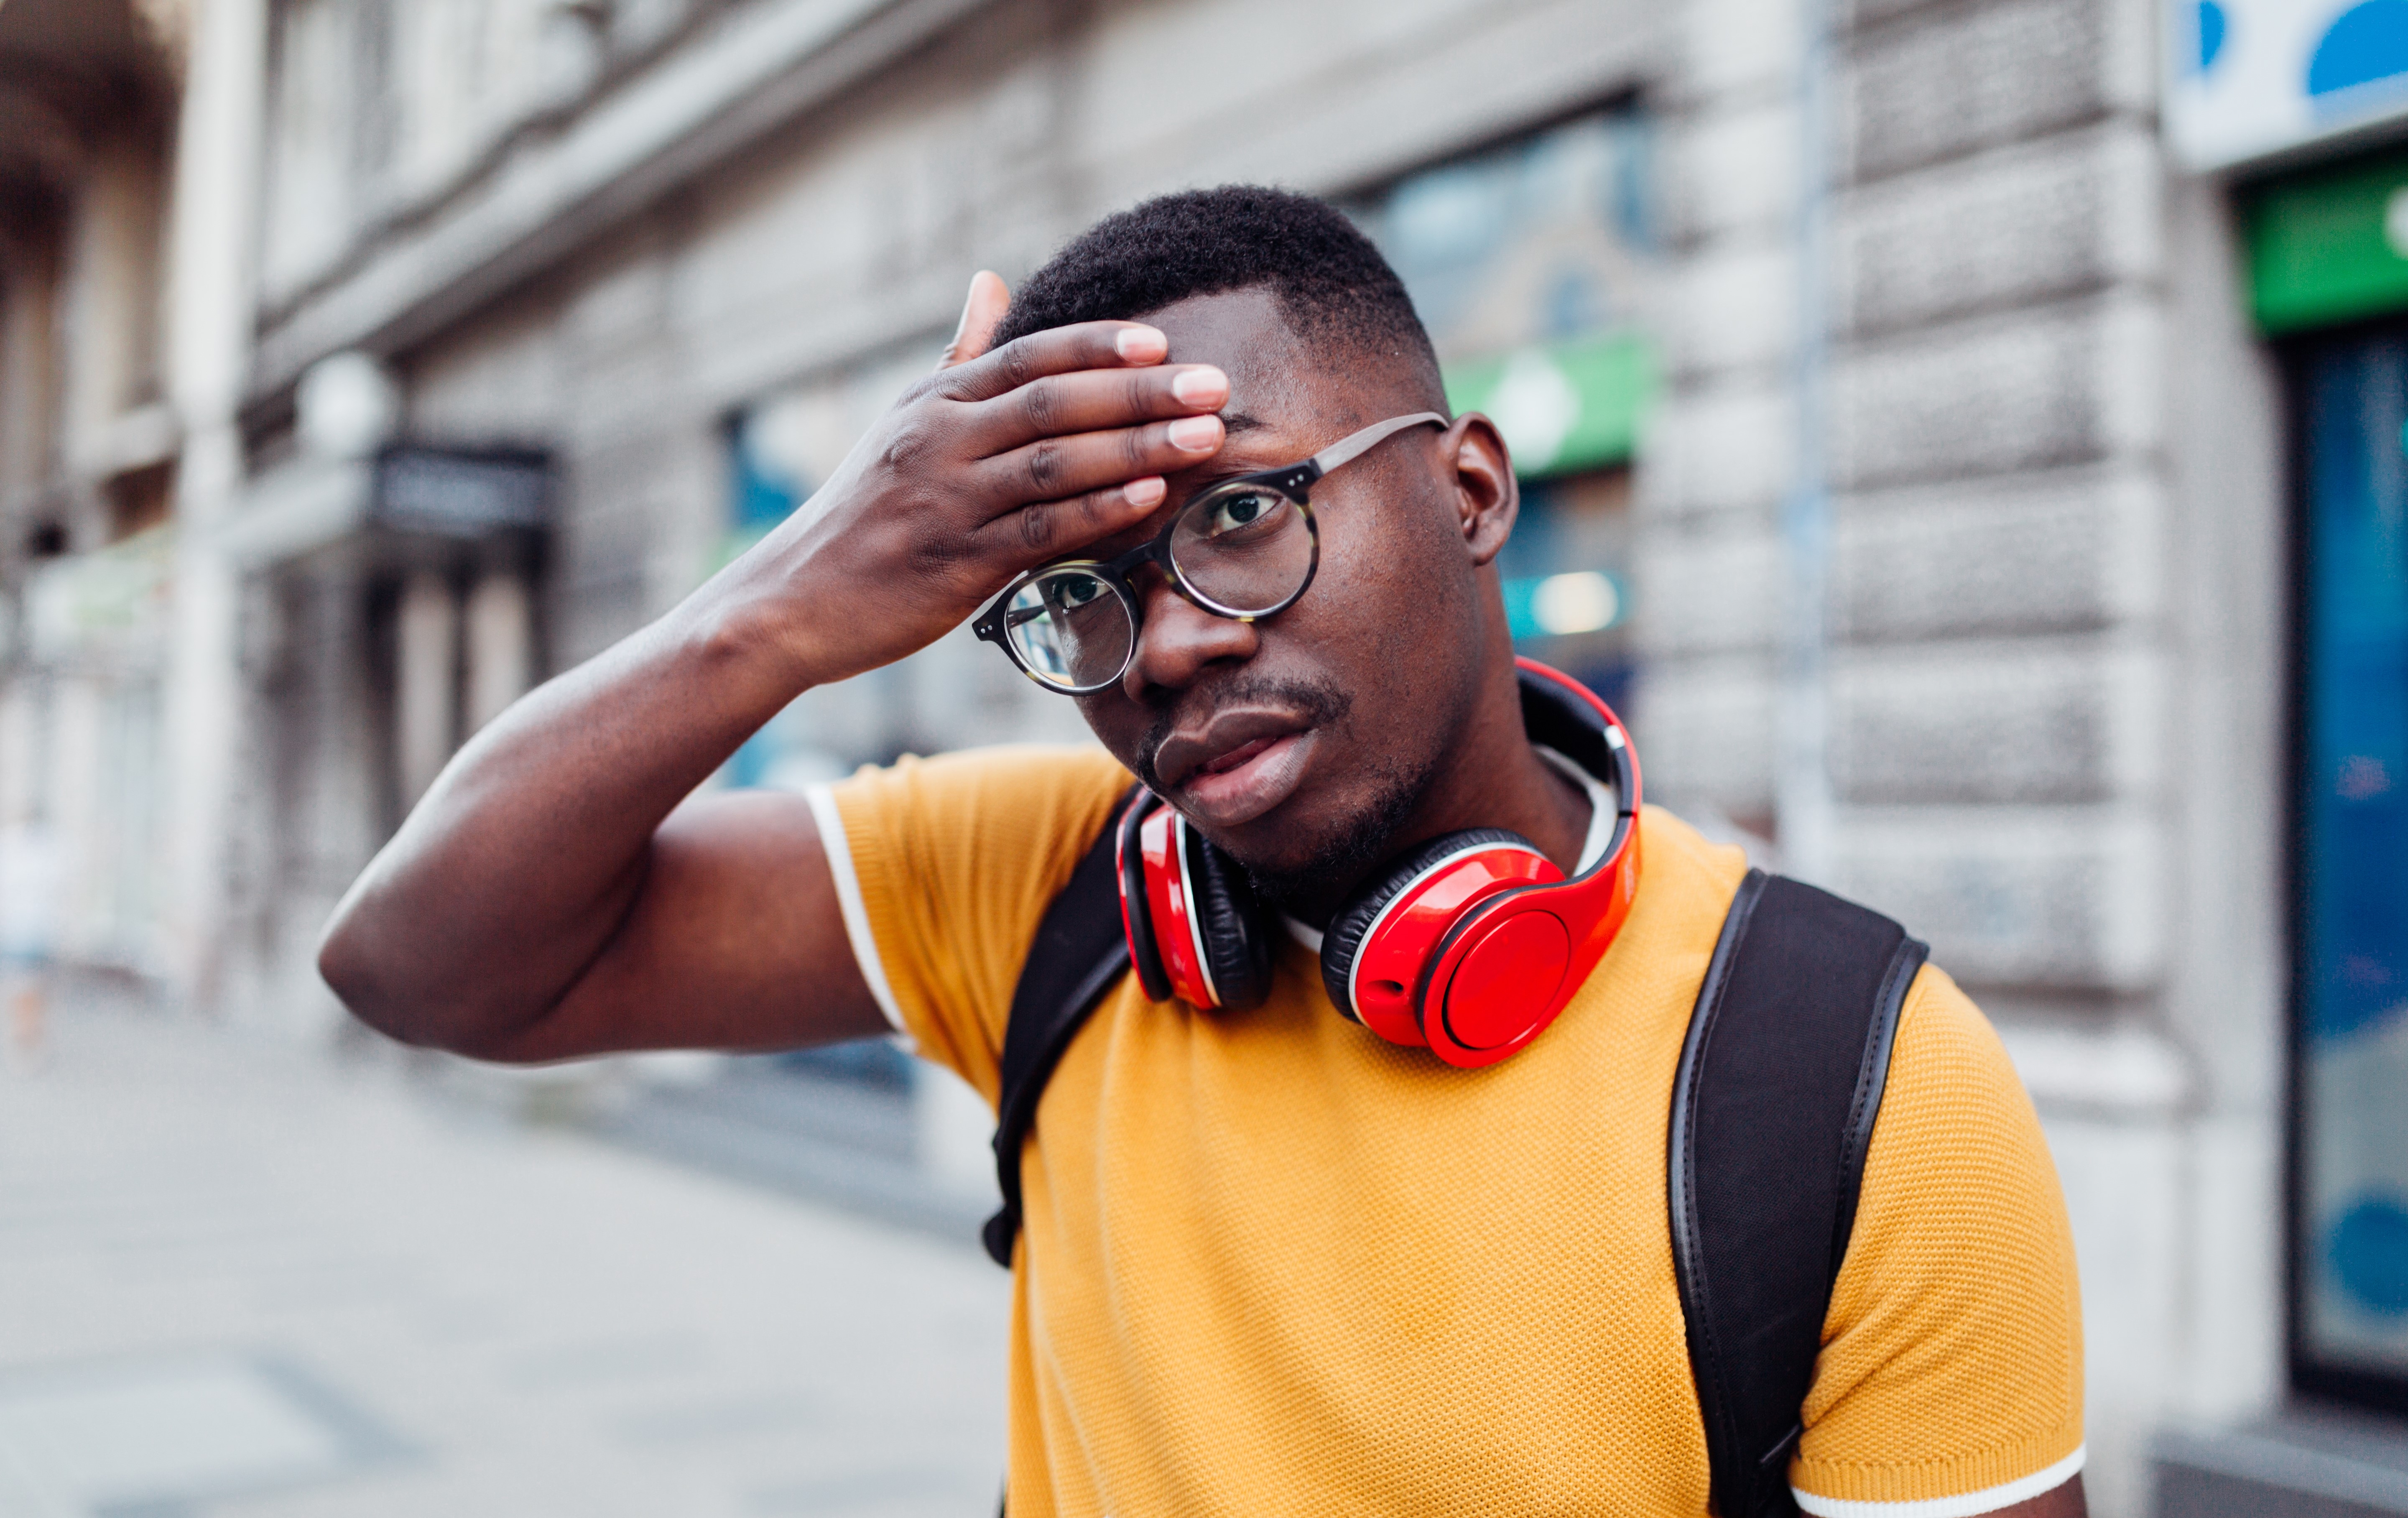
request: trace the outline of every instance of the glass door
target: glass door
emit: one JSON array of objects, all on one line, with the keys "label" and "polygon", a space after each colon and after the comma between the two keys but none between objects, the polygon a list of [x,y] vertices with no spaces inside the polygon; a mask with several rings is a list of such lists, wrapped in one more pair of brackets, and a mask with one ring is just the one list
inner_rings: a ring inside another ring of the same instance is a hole
[{"label": "glass door", "polygon": [[2323,341],[2299,354],[2304,501],[2296,801],[2299,820],[2292,1341],[2295,1378],[2302,1388],[2408,1410],[2408,329],[2391,328]]}]

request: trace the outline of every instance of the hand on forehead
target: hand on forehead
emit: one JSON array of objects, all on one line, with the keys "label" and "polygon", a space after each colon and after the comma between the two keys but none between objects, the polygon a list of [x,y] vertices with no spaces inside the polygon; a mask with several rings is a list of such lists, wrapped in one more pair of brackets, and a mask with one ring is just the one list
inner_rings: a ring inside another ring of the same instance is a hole
[{"label": "hand on forehead", "polygon": [[1331,348],[1297,332],[1274,294],[1264,286],[1185,299],[1139,319],[1163,331],[1169,343],[1168,362],[1211,364],[1228,376],[1231,395],[1221,412],[1229,434],[1222,451],[1195,473],[1225,474],[1287,464],[1310,455],[1353,430],[1390,412],[1377,410],[1374,396],[1396,386],[1356,354]]}]

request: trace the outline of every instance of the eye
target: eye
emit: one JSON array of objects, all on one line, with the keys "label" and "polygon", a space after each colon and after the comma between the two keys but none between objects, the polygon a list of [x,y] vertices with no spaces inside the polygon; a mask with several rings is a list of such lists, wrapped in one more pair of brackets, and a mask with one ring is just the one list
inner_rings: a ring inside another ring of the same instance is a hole
[{"label": "eye", "polygon": [[1273,513],[1283,499],[1271,492],[1247,491],[1219,498],[1210,504],[1204,527],[1207,537],[1215,537],[1252,526]]},{"label": "eye", "polygon": [[1055,601],[1065,609],[1073,609],[1088,604],[1104,593],[1101,581],[1091,576],[1056,576],[1051,586]]}]

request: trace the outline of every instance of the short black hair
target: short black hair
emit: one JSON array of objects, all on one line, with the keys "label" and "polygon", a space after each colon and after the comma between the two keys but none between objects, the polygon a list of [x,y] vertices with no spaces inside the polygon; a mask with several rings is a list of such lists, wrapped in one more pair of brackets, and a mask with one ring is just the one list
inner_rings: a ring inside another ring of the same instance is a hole
[{"label": "short black hair", "polygon": [[1261,186],[1232,185],[1165,194],[1103,219],[1062,249],[1017,291],[992,340],[996,346],[1033,333],[1082,321],[1137,319],[1189,297],[1268,286],[1299,336],[1339,342],[1356,356],[1397,359],[1428,389],[1427,402],[1445,409],[1435,351],[1402,282],[1377,247],[1340,210],[1312,196]]}]

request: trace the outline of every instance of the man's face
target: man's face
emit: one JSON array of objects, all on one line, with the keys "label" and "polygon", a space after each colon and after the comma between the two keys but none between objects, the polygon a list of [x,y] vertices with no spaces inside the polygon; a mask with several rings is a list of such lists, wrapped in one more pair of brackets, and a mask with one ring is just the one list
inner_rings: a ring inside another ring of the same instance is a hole
[{"label": "man's face", "polygon": [[[1416,427],[1394,436],[1313,486],[1309,496],[1320,531],[1319,572],[1299,601],[1276,616],[1251,624],[1212,616],[1185,602],[1152,569],[1138,583],[1145,618],[1134,662],[1119,686],[1081,699],[1088,723],[1111,752],[1250,870],[1276,899],[1343,887],[1394,847],[1464,727],[1487,654],[1480,598],[1482,552],[1468,541],[1453,453],[1437,427]],[[1295,333],[1268,290],[1190,298],[1144,318],[1168,336],[1172,362],[1217,364],[1230,378],[1226,445],[1206,465],[1170,479],[1164,508],[1150,521],[1093,551],[1108,558],[1154,535],[1195,492],[1221,480],[1297,463],[1368,423],[1428,407],[1409,370],[1346,350],[1321,350]]]}]

